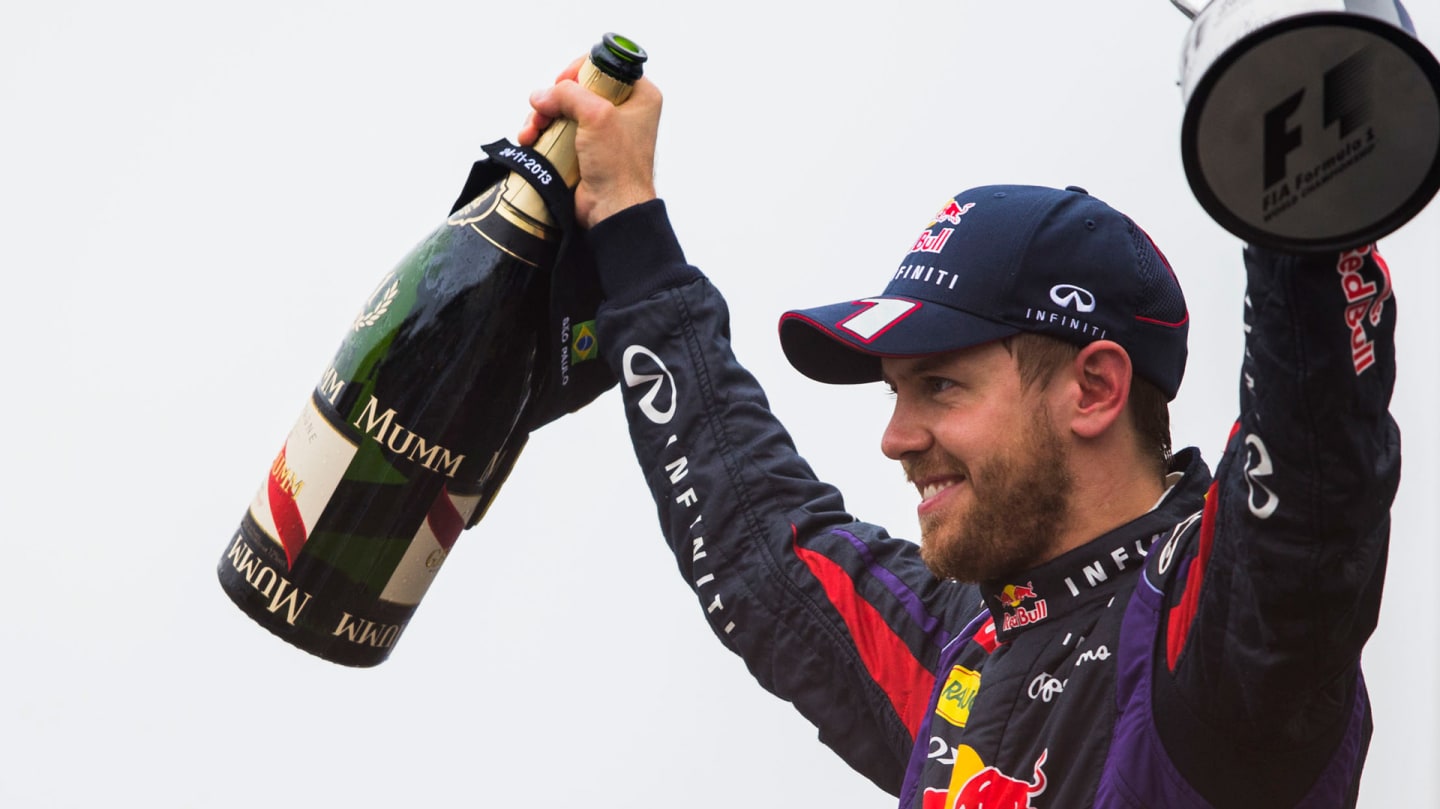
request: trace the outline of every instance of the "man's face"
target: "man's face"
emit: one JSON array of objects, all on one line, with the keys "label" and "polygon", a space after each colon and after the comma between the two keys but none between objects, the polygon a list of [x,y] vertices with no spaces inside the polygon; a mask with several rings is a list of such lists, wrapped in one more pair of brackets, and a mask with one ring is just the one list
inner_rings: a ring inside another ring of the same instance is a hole
[{"label": "man's face", "polygon": [[917,510],[922,531],[922,558],[936,576],[967,581],[994,581],[1016,574],[1049,558],[1068,510],[1071,482],[1066,447],[1046,407],[1043,386],[1023,389],[1013,358],[999,342],[930,357],[882,360],[882,374],[896,396],[895,410],[881,442],[886,456],[899,461],[923,498]]}]

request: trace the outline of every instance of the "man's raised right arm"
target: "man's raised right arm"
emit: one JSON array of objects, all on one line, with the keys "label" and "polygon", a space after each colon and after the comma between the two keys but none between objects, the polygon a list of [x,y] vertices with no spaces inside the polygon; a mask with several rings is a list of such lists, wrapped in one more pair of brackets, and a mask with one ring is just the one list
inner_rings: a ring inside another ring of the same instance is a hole
[{"label": "man's raised right arm", "polygon": [[819,736],[852,766],[886,790],[897,793],[933,686],[939,650],[979,603],[966,587],[938,582],[922,565],[917,548],[847,514],[838,490],[818,480],[772,412],[758,381],[735,359],[729,340],[729,314],[723,297],[697,268],[687,263],[653,185],[654,138],[659,126],[660,93],[647,81],[619,108],[594,106],[563,74],[560,83],[531,97],[539,118],[520,136],[524,140],[555,116],[576,120],[581,176],[576,202],[607,296],[596,326],[602,353],[619,378],[634,450],[656,503],[661,529],[714,634],[739,655],[763,687],[794,704],[819,730]]}]

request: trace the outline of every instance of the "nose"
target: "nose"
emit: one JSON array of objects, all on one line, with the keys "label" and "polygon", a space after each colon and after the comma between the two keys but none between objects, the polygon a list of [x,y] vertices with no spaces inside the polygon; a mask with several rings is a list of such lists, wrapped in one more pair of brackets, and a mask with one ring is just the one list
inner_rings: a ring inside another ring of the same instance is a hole
[{"label": "nose", "polygon": [[881,447],[883,454],[890,459],[898,461],[906,457],[928,450],[933,442],[933,436],[918,416],[915,407],[908,403],[904,395],[897,395],[891,417],[882,436]]}]

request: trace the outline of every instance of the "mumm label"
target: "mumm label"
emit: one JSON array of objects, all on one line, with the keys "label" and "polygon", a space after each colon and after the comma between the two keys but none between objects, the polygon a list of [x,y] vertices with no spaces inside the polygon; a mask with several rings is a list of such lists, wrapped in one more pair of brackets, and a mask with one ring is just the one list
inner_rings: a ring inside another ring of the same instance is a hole
[{"label": "mumm label", "polygon": [[302,591],[271,567],[265,564],[244,542],[238,531],[226,556],[233,568],[252,588],[269,601],[265,608],[272,614],[277,614],[283,609],[285,622],[292,627],[311,599],[311,595]]},{"label": "mumm label", "polygon": [[[465,458],[465,453],[457,454],[437,443],[430,441],[398,423],[396,409],[383,407],[372,394],[353,425],[395,455],[404,457],[430,471],[442,473],[453,479]],[[327,370],[318,387],[319,395],[334,406],[347,382],[332,368]]]}]

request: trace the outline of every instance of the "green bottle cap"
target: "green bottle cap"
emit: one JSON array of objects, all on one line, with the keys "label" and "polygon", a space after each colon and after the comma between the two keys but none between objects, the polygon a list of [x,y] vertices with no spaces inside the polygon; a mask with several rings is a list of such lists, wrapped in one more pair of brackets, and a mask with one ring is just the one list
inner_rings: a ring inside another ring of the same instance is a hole
[{"label": "green bottle cap", "polygon": [[618,81],[632,83],[643,76],[643,63],[649,58],[643,48],[628,38],[612,32],[604,34],[602,41],[594,46],[590,53],[590,59],[600,70]]}]

